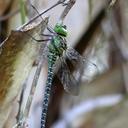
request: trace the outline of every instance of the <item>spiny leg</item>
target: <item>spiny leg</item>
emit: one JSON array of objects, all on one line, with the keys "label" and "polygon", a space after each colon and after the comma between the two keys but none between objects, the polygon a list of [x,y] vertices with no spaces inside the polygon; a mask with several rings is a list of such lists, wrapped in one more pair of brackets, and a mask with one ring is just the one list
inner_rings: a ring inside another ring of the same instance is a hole
[{"label": "spiny leg", "polygon": [[47,28],[47,29],[50,33],[55,34],[56,34],[52,28],[48,27]]},{"label": "spiny leg", "polygon": [[35,40],[37,42],[42,42],[46,41],[46,42],[51,40],[53,39],[37,39],[33,38],[33,40]]},{"label": "spiny leg", "polygon": [[48,37],[53,37],[53,35],[47,34],[40,34],[41,36]]},{"label": "spiny leg", "polygon": [[[29,34],[26,35],[30,36],[34,41],[39,42],[45,42],[53,40],[51,39],[53,38],[45,39],[37,39],[32,36]],[[49,37],[51,37],[50,35]]]}]

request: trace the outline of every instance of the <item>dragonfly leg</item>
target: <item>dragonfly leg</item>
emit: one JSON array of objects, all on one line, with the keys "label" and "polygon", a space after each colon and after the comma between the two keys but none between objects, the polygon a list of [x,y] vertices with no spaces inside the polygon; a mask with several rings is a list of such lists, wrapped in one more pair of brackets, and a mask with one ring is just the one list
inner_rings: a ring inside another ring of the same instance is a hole
[{"label": "dragonfly leg", "polygon": [[37,39],[33,38],[36,42],[40,42],[51,41],[53,39]]},{"label": "dragonfly leg", "polygon": [[[47,39],[37,39],[32,36],[31,35],[27,33],[28,36],[31,37],[34,41],[39,42],[51,41],[52,39],[52,37]],[[50,37],[50,36],[49,35],[49,37]]]},{"label": "dragonfly leg", "polygon": [[44,36],[49,37],[53,37],[53,35],[47,34],[41,34],[39,35],[46,37]]},{"label": "dragonfly leg", "polygon": [[47,27],[47,29],[50,33],[57,34],[53,31],[55,30],[53,30],[49,27]]}]

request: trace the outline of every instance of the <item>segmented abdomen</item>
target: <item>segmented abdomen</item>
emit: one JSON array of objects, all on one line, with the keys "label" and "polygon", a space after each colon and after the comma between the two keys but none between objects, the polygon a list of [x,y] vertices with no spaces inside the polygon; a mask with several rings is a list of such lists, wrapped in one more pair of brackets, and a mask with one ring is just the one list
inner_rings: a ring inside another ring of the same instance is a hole
[{"label": "segmented abdomen", "polygon": [[43,106],[42,110],[41,121],[41,128],[45,128],[46,120],[47,113],[48,109],[49,100],[50,96],[52,83],[53,77],[53,67],[57,57],[56,58],[55,54],[51,53],[49,53],[48,58],[48,74],[46,86],[44,94]]}]

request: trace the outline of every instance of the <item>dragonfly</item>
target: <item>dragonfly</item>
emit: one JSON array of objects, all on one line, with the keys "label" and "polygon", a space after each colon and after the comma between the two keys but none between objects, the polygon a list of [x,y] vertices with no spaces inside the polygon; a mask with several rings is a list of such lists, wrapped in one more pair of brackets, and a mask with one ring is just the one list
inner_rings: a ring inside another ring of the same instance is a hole
[{"label": "dragonfly", "polygon": [[[61,81],[62,85],[63,83],[64,90],[70,94],[74,95],[78,95],[79,91],[79,86],[83,72],[84,66],[91,64],[92,66],[96,66],[95,65],[88,61],[83,57],[74,49],[70,47],[68,47],[67,43],[66,38],[68,35],[68,33],[67,26],[62,23],[57,23],[53,29],[47,29],[49,30],[51,34],[49,35],[41,35],[49,37],[49,39],[46,39],[50,41],[46,48],[47,53],[45,53],[48,65],[48,73],[47,78],[46,85],[44,93],[44,97],[43,102],[41,120],[41,128],[45,128],[46,121],[48,109],[48,106],[52,87],[52,83],[54,75],[55,69],[58,62],[60,65],[59,72],[58,70],[57,75]],[[67,63],[66,62],[67,59],[71,61],[72,64],[75,68],[75,76],[71,74],[71,71],[70,71]]]},{"label": "dragonfly", "polygon": [[[70,47],[68,47],[66,37],[67,39],[68,33],[67,27],[63,22],[63,21],[68,12],[73,5],[75,3],[69,3],[69,5],[64,11],[61,16],[61,22],[56,23],[56,24],[54,28],[47,27],[47,31],[48,30],[50,34],[41,34],[41,35],[46,37],[49,39],[41,40],[36,39],[33,37],[31,38],[38,42],[48,42],[45,48],[45,50],[41,50],[40,55],[39,61],[35,75],[32,85],[36,86],[37,82],[37,79],[40,73],[42,65],[43,65],[43,60],[47,60],[48,68],[48,72],[45,90],[44,92],[44,96],[42,108],[41,119],[41,128],[45,128],[46,127],[46,123],[48,108],[50,97],[50,95],[52,91],[52,85],[53,79],[55,72],[56,66],[59,62],[59,69],[57,73],[57,74],[63,85],[65,91],[73,95],[78,95],[79,91],[79,86],[84,67],[89,64],[95,67],[95,64],[92,63],[87,60],[83,57],[74,49]],[[72,65],[73,65],[76,72],[73,73],[76,75],[73,75],[69,69],[68,65],[66,62],[67,59],[71,61]],[[37,18],[40,16],[41,16],[38,11],[34,8],[39,15],[35,18]],[[70,0],[72,1],[74,2],[74,0]],[[63,4],[62,0],[61,1]]]},{"label": "dragonfly", "polygon": [[48,109],[48,105],[51,91],[53,78],[54,74],[54,70],[56,62],[60,60],[61,62],[60,67],[60,71],[59,69],[58,73],[57,73],[63,85],[65,90],[69,93],[74,94],[72,95],[77,95],[78,93],[78,84],[79,84],[77,80],[71,75],[69,69],[68,71],[68,66],[67,66],[65,58],[64,60],[64,55],[70,60],[74,61],[73,64],[76,61],[82,61],[79,59],[82,59],[80,55],[73,49],[68,49],[66,39],[68,32],[65,25],[57,23],[54,28],[52,32],[54,34],[51,37],[50,42],[47,48],[48,48],[47,60],[48,62],[48,74],[47,79],[44,96],[42,111],[41,124],[41,128],[45,128],[46,118],[47,113]]}]

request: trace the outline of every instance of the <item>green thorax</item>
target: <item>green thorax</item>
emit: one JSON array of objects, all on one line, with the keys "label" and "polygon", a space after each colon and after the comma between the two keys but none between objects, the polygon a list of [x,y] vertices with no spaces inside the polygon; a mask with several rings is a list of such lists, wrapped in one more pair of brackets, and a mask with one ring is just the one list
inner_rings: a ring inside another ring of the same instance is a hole
[{"label": "green thorax", "polygon": [[57,35],[55,36],[53,36],[53,38],[48,47],[49,48],[49,52],[57,56],[62,56],[64,51],[67,49],[67,46],[65,41],[64,38],[60,37],[62,36]]},{"label": "green thorax", "polygon": [[49,63],[50,65],[54,63],[57,57],[61,57],[63,54],[63,53],[67,48],[67,46],[65,38],[67,36],[67,32],[66,27],[65,25],[59,24],[57,23],[55,27],[54,26],[54,30],[56,33],[53,37],[48,47],[49,51],[48,57],[49,59]]},{"label": "green thorax", "polygon": [[66,27],[66,25],[61,24],[57,23],[54,28],[54,31],[59,35],[66,37],[68,33]]},{"label": "green thorax", "polygon": [[67,35],[67,30],[65,25],[57,23],[54,28],[54,30],[56,33],[53,37],[48,47],[49,48],[49,52],[57,56],[62,56],[63,52],[67,49],[67,46],[65,38]]}]

